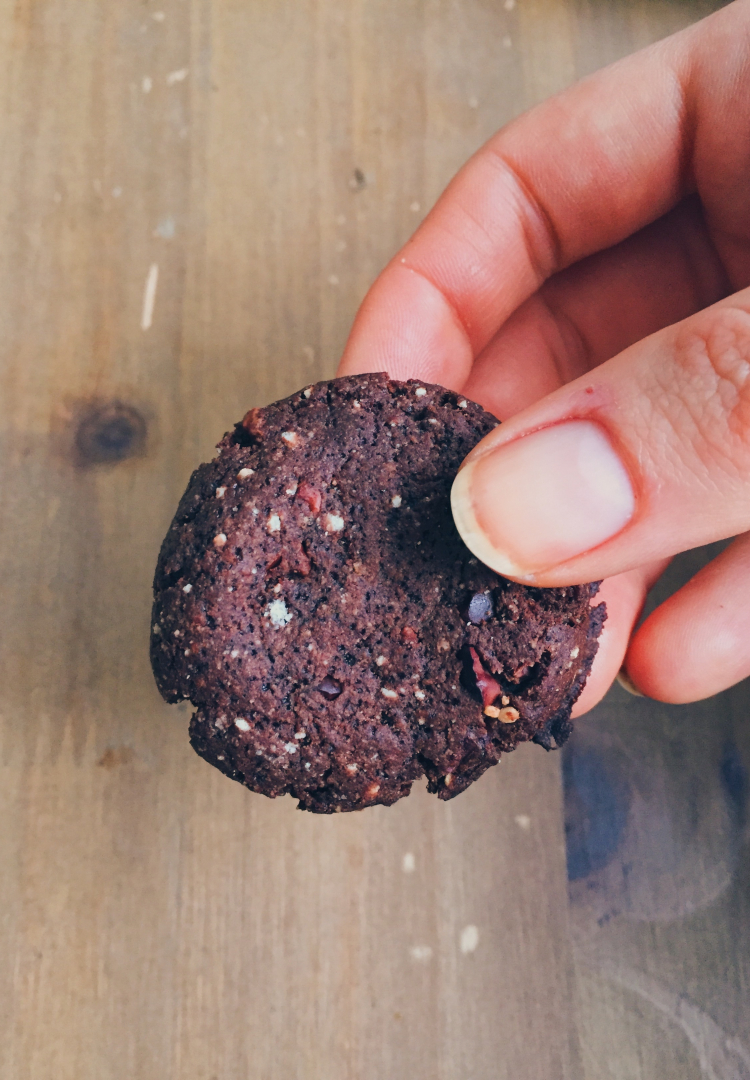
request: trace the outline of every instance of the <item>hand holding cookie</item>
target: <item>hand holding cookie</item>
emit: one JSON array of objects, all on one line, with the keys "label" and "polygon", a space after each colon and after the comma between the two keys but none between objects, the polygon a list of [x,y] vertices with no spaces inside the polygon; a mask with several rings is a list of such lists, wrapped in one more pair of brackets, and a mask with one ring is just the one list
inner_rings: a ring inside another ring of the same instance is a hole
[{"label": "hand holding cookie", "polygon": [[[460,390],[505,421],[472,450],[453,488],[454,516],[465,542],[488,566],[517,581],[540,586],[569,586],[607,576],[602,592],[610,613],[596,663],[577,710],[585,711],[603,695],[623,662],[639,690],[668,702],[696,700],[722,690],[750,673],[750,221],[747,210],[750,187],[750,2],[740,0],[698,24],[584,80],[502,129],[458,174],[422,226],[376,281],[360,310],[341,365],[341,374],[387,369],[394,379],[417,377]],[[676,552],[734,535],[734,543],[631,634],[647,590]]]}]

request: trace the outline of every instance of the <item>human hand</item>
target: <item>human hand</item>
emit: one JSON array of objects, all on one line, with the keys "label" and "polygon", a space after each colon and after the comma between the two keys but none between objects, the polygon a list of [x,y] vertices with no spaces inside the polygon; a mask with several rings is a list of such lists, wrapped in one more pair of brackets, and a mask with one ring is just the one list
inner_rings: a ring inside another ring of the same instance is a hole
[{"label": "human hand", "polygon": [[[543,586],[564,586],[602,578],[609,615],[594,668],[576,711],[581,713],[599,701],[623,663],[639,690],[662,701],[685,702],[717,693],[750,673],[750,287],[750,0],[737,1],[701,22],[584,80],[503,128],[463,167],[419,229],[375,282],[358,313],[340,368],[340,374],[386,369],[395,378],[419,378],[462,391],[505,421],[470,453],[454,485],[454,516],[465,541],[479,557],[508,577]],[[632,633],[648,589],[675,553],[733,535],[738,539]]]}]

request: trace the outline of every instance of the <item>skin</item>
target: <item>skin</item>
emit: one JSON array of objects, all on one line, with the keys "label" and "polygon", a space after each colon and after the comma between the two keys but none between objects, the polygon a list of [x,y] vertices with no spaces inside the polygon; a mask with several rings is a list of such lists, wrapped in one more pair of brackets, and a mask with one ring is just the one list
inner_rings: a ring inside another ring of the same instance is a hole
[{"label": "skin", "polygon": [[[631,680],[645,695],[671,702],[693,701],[713,694],[750,675],[750,128],[750,0],[738,0],[709,18],[578,83],[500,130],[459,172],[418,230],[373,284],[355,321],[338,373],[386,370],[395,378],[422,378],[463,392],[505,421],[470,457],[544,427],[589,415],[601,427],[627,467],[635,498],[635,513],[621,531],[589,551],[547,566],[533,576],[537,585],[571,585],[603,577],[609,616],[599,655],[576,712],[585,712],[602,697],[623,663]],[[729,536],[738,539],[632,633],[647,592],[674,553]]]}]

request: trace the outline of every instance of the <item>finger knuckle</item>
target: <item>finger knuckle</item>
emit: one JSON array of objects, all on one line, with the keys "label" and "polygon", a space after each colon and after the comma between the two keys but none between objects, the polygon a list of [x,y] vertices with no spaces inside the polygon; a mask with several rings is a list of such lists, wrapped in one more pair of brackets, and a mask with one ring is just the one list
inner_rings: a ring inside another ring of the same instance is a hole
[{"label": "finger knuckle", "polygon": [[746,475],[750,460],[750,312],[731,306],[701,313],[679,329],[675,346],[683,384],[682,405],[687,411],[693,430],[697,449],[717,460],[732,472],[740,470]]}]

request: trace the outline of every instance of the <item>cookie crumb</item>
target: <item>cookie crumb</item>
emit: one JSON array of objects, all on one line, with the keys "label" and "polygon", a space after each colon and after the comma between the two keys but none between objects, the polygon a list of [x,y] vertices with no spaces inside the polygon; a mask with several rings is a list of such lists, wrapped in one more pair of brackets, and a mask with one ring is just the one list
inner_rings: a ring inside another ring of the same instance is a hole
[{"label": "cookie crumb", "polygon": [[427,945],[422,944],[418,945],[410,946],[409,952],[410,956],[416,961],[421,962],[427,962],[432,958],[433,952],[432,948]]},{"label": "cookie crumb", "polygon": [[465,955],[475,951],[479,942],[479,934],[478,929],[474,924],[470,924],[462,928],[459,939],[460,952]]}]

